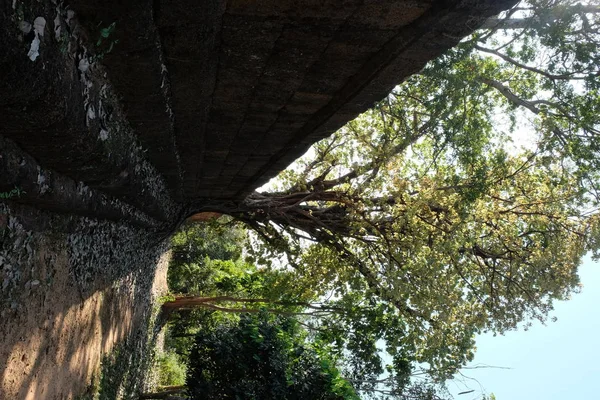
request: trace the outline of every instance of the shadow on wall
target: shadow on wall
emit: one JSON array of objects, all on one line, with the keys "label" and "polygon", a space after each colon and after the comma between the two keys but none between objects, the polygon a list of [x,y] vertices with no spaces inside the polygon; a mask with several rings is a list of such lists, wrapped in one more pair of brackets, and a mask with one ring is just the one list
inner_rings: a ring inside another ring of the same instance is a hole
[{"label": "shadow on wall", "polygon": [[[163,256],[165,246],[149,243],[144,232],[113,223],[100,223],[82,218],[76,221],[78,229],[69,234],[48,230],[27,229],[21,223],[28,218],[19,218],[14,210],[0,203],[0,280],[2,284],[0,338],[0,365],[4,366],[0,379],[0,399],[52,399],[73,398],[85,392],[98,370],[102,357],[133,332],[141,332],[146,339],[153,301],[153,282],[156,268],[169,262]],[[61,216],[50,216],[35,211],[38,225],[45,220],[50,224]]]}]

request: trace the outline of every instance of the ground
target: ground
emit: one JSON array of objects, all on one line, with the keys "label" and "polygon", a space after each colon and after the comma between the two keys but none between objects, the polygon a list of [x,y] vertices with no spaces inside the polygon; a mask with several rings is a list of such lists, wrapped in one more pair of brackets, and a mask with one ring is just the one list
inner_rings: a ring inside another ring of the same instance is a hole
[{"label": "ground", "polygon": [[[0,366],[0,399],[46,399],[121,398],[134,398],[146,387],[145,377],[158,331],[154,326],[160,296],[167,293],[166,276],[168,254],[164,243],[151,243],[144,231],[113,223],[100,223],[82,218],[70,218],[70,233],[60,232],[64,217],[12,209],[0,203],[0,279],[1,285]],[[109,240],[113,251],[109,254],[100,254],[94,250],[106,245]],[[28,219],[36,223],[27,224]]]}]

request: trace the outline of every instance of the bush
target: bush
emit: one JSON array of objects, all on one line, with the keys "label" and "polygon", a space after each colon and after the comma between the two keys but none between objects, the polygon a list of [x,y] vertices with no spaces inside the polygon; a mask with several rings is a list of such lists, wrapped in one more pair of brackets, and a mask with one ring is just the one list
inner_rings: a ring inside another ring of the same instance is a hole
[{"label": "bush", "polygon": [[287,400],[312,399],[317,400],[357,400],[358,398],[350,383],[343,378],[332,359],[325,350],[319,351],[306,340],[306,334],[295,320],[271,315],[265,312],[257,315],[243,315],[237,323],[223,324],[212,330],[200,330],[196,336],[195,344],[190,355],[187,382],[188,391],[191,398],[198,400],[268,399]]},{"label": "bush", "polygon": [[172,352],[168,352],[158,357],[159,375],[159,380],[158,382],[160,386],[175,386],[184,385],[185,383],[187,368],[178,355]]}]

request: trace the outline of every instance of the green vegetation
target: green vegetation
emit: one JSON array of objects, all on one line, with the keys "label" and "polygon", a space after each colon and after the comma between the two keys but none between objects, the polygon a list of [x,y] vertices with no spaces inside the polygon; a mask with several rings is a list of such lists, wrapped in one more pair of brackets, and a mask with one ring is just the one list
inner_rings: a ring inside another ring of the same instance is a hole
[{"label": "green vegetation", "polygon": [[93,399],[98,400],[131,399],[137,398],[137,391],[139,387],[141,378],[140,373],[148,370],[149,364],[152,358],[152,354],[147,354],[140,351],[135,345],[134,341],[127,341],[120,344],[102,358],[101,369],[98,383],[93,393]]},{"label": "green vegetation", "polygon": [[168,281],[170,289],[175,293],[211,293],[222,277],[213,266],[214,262],[239,260],[244,244],[247,240],[245,231],[239,227],[222,225],[213,223],[204,225],[198,224],[187,224],[172,238],[172,259],[168,273]]},{"label": "green vegetation", "polygon": [[[485,331],[503,332],[534,320],[545,320],[555,300],[565,299],[580,288],[576,269],[583,254],[597,251],[598,215],[599,128],[598,14],[596,8],[584,9],[572,1],[531,1],[508,13],[495,29],[478,32],[396,88],[384,101],[330,137],[315,145],[312,151],[281,175],[273,191],[252,194],[243,201],[217,210],[251,226],[262,243],[254,247],[254,254],[262,258],[282,257],[293,267],[295,284],[318,289],[322,297],[332,295],[330,304],[358,310],[375,336],[384,339],[389,354],[404,354],[413,361],[428,363],[435,379],[446,379],[473,357],[473,334]],[[531,145],[523,149],[511,142],[514,135],[522,135],[531,130]],[[525,28],[501,30],[517,18],[529,21]],[[386,327],[381,321],[395,321]]]},{"label": "green vegetation", "polygon": [[159,308],[153,309],[151,313],[144,321],[144,325],[129,335],[125,340],[119,343],[108,353],[103,356],[98,376],[92,379],[91,385],[81,400],[113,400],[117,399],[132,400],[138,399],[148,373],[156,366],[159,384],[181,384],[185,379],[185,366],[177,355],[168,353],[157,355],[155,350],[158,330],[156,328]]},{"label": "green vegetation", "polygon": [[100,22],[97,27],[98,29],[98,38],[95,44],[96,49],[96,53],[94,56],[94,61],[99,61],[103,59],[107,54],[111,53],[115,45],[119,43],[119,39],[114,39],[114,33],[116,29],[116,22],[113,22],[107,26],[101,29],[102,22]]},{"label": "green vegetation", "polygon": [[18,187],[15,187],[9,191],[1,192],[0,193],[0,199],[9,199],[17,197],[19,197],[23,194],[25,194],[25,192]]},{"label": "green vegetation", "polygon": [[[585,253],[599,254],[600,113],[600,9],[597,5],[565,0],[532,0],[515,7],[395,88],[387,98],[319,144],[279,176],[268,192],[255,192],[242,201],[228,203],[210,210],[228,215],[210,226],[188,226],[174,240],[174,263],[168,278],[178,296],[162,306],[171,313],[169,345],[193,363],[201,361],[199,345],[209,340],[214,349],[224,346],[234,330],[261,325],[266,311],[275,330],[285,337],[288,323],[303,337],[299,347],[325,350],[325,357],[361,397],[442,399],[444,388],[436,387],[473,358],[475,334],[488,331],[500,333],[547,318],[555,300],[563,300],[579,290],[578,264]],[[410,383],[417,365],[425,367],[430,380],[423,384]],[[249,340],[234,355],[256,352],[256,341]],[[197,366],[188,374],[188,388],[200,381]],[[293,385],[292,373],[284,367],[287,384],[277,383],[280,391]],[[204,385],[219,384],[213,369]],[[255,365],[252,357],[238,361],[240,367]],[[253,231],[248,241],[238,222]],[[291,343],[282,354],[294,361]],[[272,390],[249,383],[253,390]],[[241,244],[248,246],[242,261]],[[384,363],[383,352],[392,360]]]},{"label": "green vegetation", "polygon": [[324,350],[315,345],[307,345],[303,337],[305,333],[293,319],[272,316],[265,312],[257,315],[243,315],[237,324],[224,324],[211,331],[202,331],[197,335],[190,359],[190,370],[187,381],[188,392],[195,399],[317,399],[358,399],[350,384],[340,376],[340,372]]},{"label": "green vegetation", "polygon": [[[187,385],[191,398],[270,398],[287,399],[297,398],[352,399],[357,397],[353,388],[340,374],[327,347],[317,347],[297,320],[270,313],[255,307],[256,314],[249,315],[224,307],[220,310],[170,307],[168,300],[162,308],[171,312],[166,334],[166,348],[189,362]],[[214,225],[189,225],[173,238],[173,256],[169,271],[169,284],[184,293],[213,298],[246,296],[250,299],[266,295],[267,289],[273,282],[272,276],[241,260],[241,247],[246,241],[246,232],[239,228],[232,229]],[[172,380],[159,382],[164,386],[181,384]],[[161,373],[167,368],[160,362]],[[211,259],[219,256],[226,259]]]},{"label": "green vegetation", "polygon": [[158,383],[161,386],[176,386],[185,384],[187,366],[182,362],[181,357],[176,354],[171,352],[168,352],[161,355],[157,358],[159,376]]}]

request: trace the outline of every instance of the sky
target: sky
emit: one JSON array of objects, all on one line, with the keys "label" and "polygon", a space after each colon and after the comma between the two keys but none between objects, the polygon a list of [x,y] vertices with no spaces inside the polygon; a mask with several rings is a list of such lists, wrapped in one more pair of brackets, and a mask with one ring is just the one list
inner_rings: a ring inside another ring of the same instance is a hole
[{"label": "sky", "polygon": [[[555,303],[555,311],[550,315],[558,318],[557,322],[548,322],[545,327],[539,322],[527,330],[511,331],[502,336],[489,334],[481,335],[476,338],[477,348],[474,360],[467,366],[489,365],[503,368],[468,369],[461,371],[466,377],[449,382],[448,387],[456,400],[478,400],[485,394],[493,393],[497,400],[558,400],[571,399],[575,400],[600,399],[599,383],[600,379],[600,262],[595,262],[586,256],[579,270],[581,282],[583,286],[581,293],[574,294],[569,301]],[[472,393],[459,395],[457,393],[473,389]]]}]

